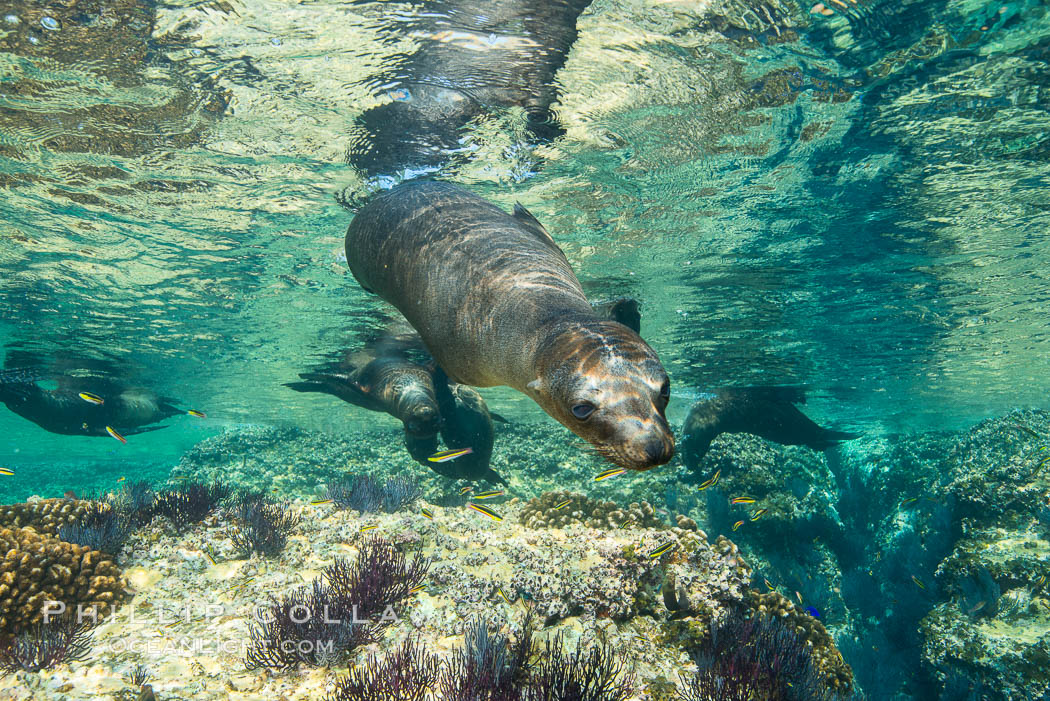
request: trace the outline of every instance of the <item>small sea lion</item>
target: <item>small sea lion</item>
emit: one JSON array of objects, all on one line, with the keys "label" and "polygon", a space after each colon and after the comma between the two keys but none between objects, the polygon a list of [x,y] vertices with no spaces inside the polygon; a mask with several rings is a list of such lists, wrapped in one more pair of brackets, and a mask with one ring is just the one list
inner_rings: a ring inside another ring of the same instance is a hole
[{"label": "small sea lion", "polygon": [[618,322],[602,319],[592,310],[566,257],[541,224],[519,204],[511,215],[467,190],[444,182],[407,183],[377,196],[356,214],[346,234],[346,255],[352,273],[365,290],[374,292],[398,308],[420,335],[430,354],[453,382],[480,387],[507,385],[529,396],[550,415],[594,446],[596,452],[624,468],[642,470],[668,462],[674,454],[674,439],[665,417],[671,384],[656,354],[637,333]]},{"label": "small sea lion", "polygon": [[359,366],[346,361],[341,368],[327,371],[300,373],[301,382],[288,383],[284,385],[299,392],[318,392],[330,394],[359,407],[388,414],[402,421],[407,438],[412,437],[416,442],[409,444],[410,454],[414,445],[433,440],[435,444],[440,422],[440,414],[435,395],[432,375],[427,368],[412,360],[390,344],[382,354]]},{"label": "small sea lion", "polygon": [[[161,397],[148,389],[123,387],[118,383],[104,378],[64,376],[57,378],[58,388],[51,390],[44,389],[34,382],[0,381],[0,400],[12,411],[51,432],[65,435],[108,436],[107,426],[124,435],[130,435],[165,428],[165,426],[149,426],[175,415],[186,413],[174,405],[172,400]],[[102,399],[104,403],[96,404],[81,398],[81,393],[89,393]]]},{"label": "small sea lion", "polygon": [[804,445],[816,450],[825,450],[843,441],[858,438],[860,434],[824,429],[806,417],[794,404],[805,403],[805,394],[801,389],[789,387],[728,387],[703,395],[691,409],[684,423],[681,448],[685,464],[695,470],[708,451],[713,438],[722,433],[750,433],[770,441],[786,445]]}]

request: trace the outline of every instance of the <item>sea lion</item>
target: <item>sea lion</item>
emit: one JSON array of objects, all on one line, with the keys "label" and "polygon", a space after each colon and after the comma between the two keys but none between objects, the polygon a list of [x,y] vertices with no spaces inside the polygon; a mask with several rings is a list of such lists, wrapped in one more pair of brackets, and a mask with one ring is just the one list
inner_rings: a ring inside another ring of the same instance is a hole
[{"label": "sea lion", "polygon": [[371,81],[382,87],[378,97],[386,102],[366,111],[360,119],[362,138],[348,148],[348,162],[370,175],[391,174],[409,169],[431,171],[465,149],[462,130],[470,121],[500,108],[518,106],[525,110],[528,131],[540,140],[549,140],[561,133],[549,109],[556,96],[554,80],[577,36],[576,20],[591,0],[423,0],[418,12],[395,23],[397,41],[411,35],[418,50],[392,63],[391,69]]},{"label": "sea lion", "polygon": [[494,441],[494,420],[505,421],[502,417],[491,413],[481,395],[474,389],[465,385],[449,382],[441,368],[435,368],[435,388],[442,416],[441,436],[448,449],[470,447],[472,452],[454,460],[442,463],[430,462],[431,469],[451,479],[484,480],[494,483],[506,484],[505,480],[490,467]]},{"label": "sea lion", "polygon": [[721,433],[750,433],[770,441],[786,445],[804,445],[815,450],[826,450],[842,441],[856,439],[860,434],[831,430],[822,428],[807,417],[794,404],[806,402],[802,389],[789,387],[726,387],[704,395],[691,409],[684,423],[681,450],[686,465],[695,470],[708,451],[712,440]]},{"label": "sea lion", "polygon": [[[63,376],[57,379],[58,387],[48,391],[34,382],[0,381],[0,400],[12,411],[51,432],[65,435],[108,436],[107,426],[124,436],[165,428],[165,426],[148,426],[175,415],[185,413],[174,405],[172,400],[161,397],[148,389],[123,387],[118,383],[104,378]],[[79,393],[90,393],[102,399],[102,404],[92,403],[81,397]]]},{"label": "sea lion", "polygon": [[656,354],[639,335],[619,322],[602,319],[592,310],[565,255],[537,219],[518,204],[511,215],[469,191],[443,182],[408,183],[380,194],[358,212],[348,228],[345,245],[350,270],[361,285],[397,307],[417,331],[436,362],[453,381],[479,387],[507,385],[531,397],[551,416],[594,446],[598,453],[621,467],[642,470],[668,462],[674,454],[674,437],[664,416],[671,384]]},{"label": "sea lion", "polygon": [[[340,367],[325,371],[302,373],[298,376],[304,381],[284,385],[299,392],[318,392],[330,394],[356,406],[389,414],[402,422],[407,437],[414,439],[409,445],[410,453],[419,460],[412,448],[422,445],[436,445],[436,438],[440,425],[440,412],[435,395],[433,378],[429,369],[409,357],[408,349],[394,339],[369,348],[375,355],[358,366],[351,360],[344,361]],[[360,363],[368,354],[356,358]]]}]

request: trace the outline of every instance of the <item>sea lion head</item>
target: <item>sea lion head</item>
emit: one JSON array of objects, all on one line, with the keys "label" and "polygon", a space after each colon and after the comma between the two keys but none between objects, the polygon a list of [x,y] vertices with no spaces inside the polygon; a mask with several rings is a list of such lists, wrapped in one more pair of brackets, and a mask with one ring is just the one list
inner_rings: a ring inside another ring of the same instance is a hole
[{"label": "sea lion head", "polygon": [[440,427],[441,418],[432,380],[424,368],[407,367],[394,377],[389,390],[393,407],[393,414],[403,422],[406,433],[415,438],[424,438],[436,435]]},{"label": "sea lion head", "polygon": [[670,395],[669,379],[656,354],[636,333],[616,321],[592,320],[575,323],[553,336],[539,348],[536,363],[537,379],[528,384],[529,394],[552,416],[580,437],[591,443],[599,454],[619,466],[635,470],[646,470],[669,461],[675,453],[674,437],[664,414]]}]

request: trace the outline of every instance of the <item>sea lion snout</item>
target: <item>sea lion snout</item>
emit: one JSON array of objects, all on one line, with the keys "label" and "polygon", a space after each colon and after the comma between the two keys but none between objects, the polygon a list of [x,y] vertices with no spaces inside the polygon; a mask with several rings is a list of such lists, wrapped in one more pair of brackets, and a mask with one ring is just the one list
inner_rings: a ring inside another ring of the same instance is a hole
[{"label": "sea lion snout", "polygon": [[406,432],[415,437],[422,437],[435,435],[440,427],[440,415],[437,406],[423,405],[415,405],[403,418],[403,422]]},{"label": "sea lion snout", "polygon": [[669,383],[666,373],[652,349],[636,334],[620,324],[606,321],[597,321],[572,328],[559,336],[550,354],[563,358],[556,366],[544,369],[539,374],[550,378],[549,382],[539,382],[535,387],[538,402],[569,429],[593,445],[597,453],[619,466],[634,470],[646,470],[668,462],[676,452],[674,438],[664,414],[669,396]]}]

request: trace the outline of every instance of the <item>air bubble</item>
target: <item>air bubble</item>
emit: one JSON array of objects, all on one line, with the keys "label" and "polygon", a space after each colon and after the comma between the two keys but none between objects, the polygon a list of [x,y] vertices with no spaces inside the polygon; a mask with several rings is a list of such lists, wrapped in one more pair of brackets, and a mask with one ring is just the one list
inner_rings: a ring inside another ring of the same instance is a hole
[{"label": "air bubble", "polygon": [[50,30],[55,31],[59,30],[61,26],[60,22],[56,19],[52,17],[48,16],[41,17],[40,23],[44,28]]}]

